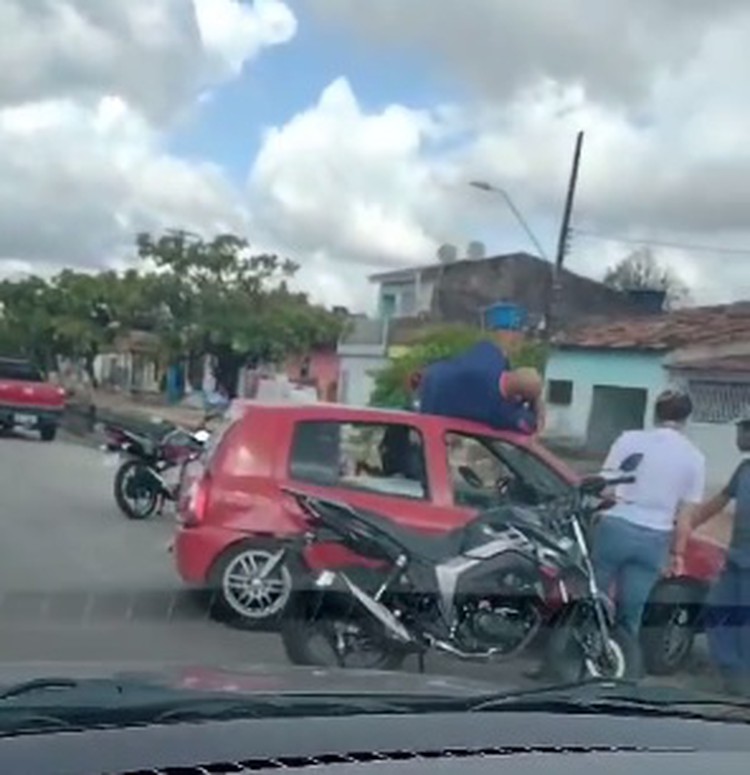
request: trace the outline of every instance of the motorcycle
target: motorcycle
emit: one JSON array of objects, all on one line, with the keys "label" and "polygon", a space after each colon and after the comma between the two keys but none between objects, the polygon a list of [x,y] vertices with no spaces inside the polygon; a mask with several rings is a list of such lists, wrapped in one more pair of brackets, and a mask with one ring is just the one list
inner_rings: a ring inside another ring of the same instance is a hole
[{"label": "motorcycle", "polygon": [[[639,461],[626,461],[617,477],[588,477],[568,496],[536,509],[509,504],[480,514],[462,528],[435,537],[412,532],[375,513],[287,489],[310,528],[301,542],[281,550],[279,562],[288,550],[299,563],[295,587],[280,628],[283,644],[290,662],[301,665],[396,669],[409,654],[417,654],[422,670],[425,653],[434,649],[464,660],[504,661],[518,656],[538,641],[543,627],[547,632],[545,661],[555,679],[570,682],[588,677],[622,678],[627,670],[625,634],[615,631],[613,605],[598,587],[589,555],[587,533],[591,516],[600,508],[604,489],[636,480],[625,465],[636,467]],[[335,540],[361,556],[386,563],[386,571],[360,568],[325,570],[313,577],[305,572],[304,553],[314,542]]]},{"label": "motorcycle", "polygon": [[169,482],[165,475],[179,466],[181,473],[186,465],[201,454],[210,436],[209,432],[204,429],[192,432],[176,427],[158,440],[145,434],[136,432],[114,424],[107,424],[104,429],[107,440],[104,446],[105,451],[118,457],[119,466],[114,479],[114,497],[119,508],[127,518],[135,520],[146,519],[155,513],[161,514],[165,503],[176,501],[177,487]]}]

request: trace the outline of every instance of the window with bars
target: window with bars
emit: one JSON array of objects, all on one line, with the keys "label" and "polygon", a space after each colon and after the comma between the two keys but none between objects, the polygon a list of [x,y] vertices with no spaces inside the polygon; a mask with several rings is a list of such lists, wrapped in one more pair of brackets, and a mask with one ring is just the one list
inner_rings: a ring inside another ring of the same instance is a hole
[{"label": "window with bars", "polygon": [[750,404],[750,383],[689,380],[688,385],[689,393],[694,405],[692,422],[720,424],[733,422]]}]

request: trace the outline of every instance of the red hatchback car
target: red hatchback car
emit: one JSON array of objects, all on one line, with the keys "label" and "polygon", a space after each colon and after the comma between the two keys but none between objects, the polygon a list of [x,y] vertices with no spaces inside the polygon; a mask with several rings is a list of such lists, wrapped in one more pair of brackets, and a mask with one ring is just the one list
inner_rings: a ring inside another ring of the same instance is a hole
[{"label": "red hatchback car", "polygon": [[[261,579],[258,573],[277,553],[280,539],[300,532],[304,527],[281,488],[292,487],[336,498],[382,514],[413,530],[443,532],[465,524],[478,510],[511,498],[532,506],[547,497],[563,495],[579,476],[535,440],[468,422],[410,412],[350,407],[332,404],[266,404],[247,401],[239,415],[217,430],[201,458],[185,470],[178,506],[180,523],[173,546],[178,572],[186,584],[213,591],[212,611],[221,618],[247,628],[268,625],[285,607],[291,588],[291,573],[282,563]],[[687,578],[663,580],[653,593],[644,635],[648,662],[653,672],[674,671],[689,653],[705,592],[722,565],[723,551],[715,545],[695,538],[689,548]],[[364,562],[337,545],[319,545],[309,551],[308,564],[320,568]],[[409,454],[392,455],[399,448]]]}]

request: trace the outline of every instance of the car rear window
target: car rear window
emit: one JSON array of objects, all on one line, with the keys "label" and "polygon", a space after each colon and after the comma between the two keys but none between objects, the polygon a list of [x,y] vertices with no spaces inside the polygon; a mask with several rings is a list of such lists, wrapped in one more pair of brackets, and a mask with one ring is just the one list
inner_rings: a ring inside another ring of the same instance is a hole
[{"label": "car rear window", "polygon": [[0,359],[0,379],[5,380],[35,382],[40,382],[44,381],[41,372],[29,362],[8,360]]},{"label": "car rear window", "polygon": [[413,499],[428,499],[429,491],[422,434],[415,428],[405,424],[375,423],[351,423],[331,421],[300,421],[295,427],[289,466],[289,475],[294,480],[327,486],[342,487]]}]

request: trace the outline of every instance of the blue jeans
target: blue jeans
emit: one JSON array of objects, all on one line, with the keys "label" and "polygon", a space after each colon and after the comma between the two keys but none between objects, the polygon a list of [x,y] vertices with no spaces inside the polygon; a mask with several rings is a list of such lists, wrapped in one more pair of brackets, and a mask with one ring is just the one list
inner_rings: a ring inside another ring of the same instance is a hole
[{"label": "blue jeans", "polygon": [[616,516],[604,515],[596,531],[592,555],[598,585],[603,592],[611,593],[612,585],[616,584],[616,623],[628,636],[628,657],[633,674],[639,675],[643,669],[638,639],[645,607],[652,590],[665,567],[668,558],[672,536],[671,532],[654,530],[636,525]]},{"label": "blue jeans", "polygon": [[730,556],[721,575],[709,594],[706,615],[706,631],[710,654],[713,662],[726,676],[729,680],[736,679],[746,682],[750,679],[750,569],[734,562]]}]

